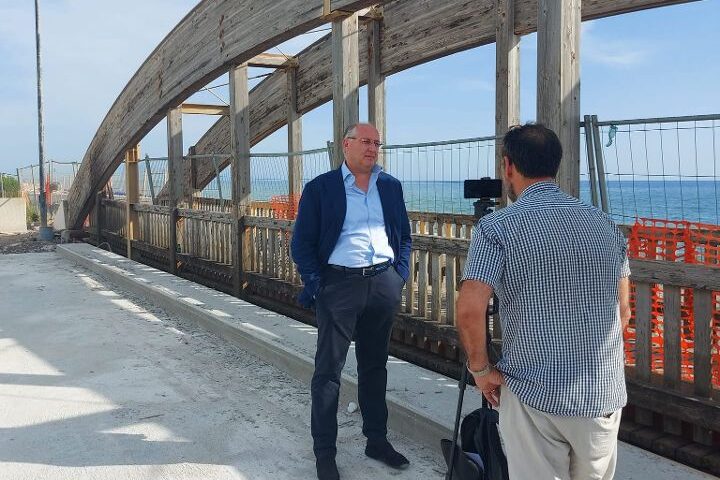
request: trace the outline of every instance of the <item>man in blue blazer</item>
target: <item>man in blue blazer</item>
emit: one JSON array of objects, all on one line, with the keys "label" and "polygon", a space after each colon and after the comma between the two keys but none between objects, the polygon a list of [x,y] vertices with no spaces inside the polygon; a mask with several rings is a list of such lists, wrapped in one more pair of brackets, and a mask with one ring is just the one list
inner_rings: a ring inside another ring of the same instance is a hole
[{"label": "man in blue blazer", "polygon": [[395,468],[406,468],[410,462],[387,441],[386,368],[391,330],[404,284],[408,276],[411,247],[410,227],[400,182],[384,172],[376,163],[381,145],[377,130],[371,124],[356,124],[347,129],[342,145],[345,160],[341,167],[319,176],[307,184],[302,195],[292,237],[291,252],[305,287],[298,299],[303,306],[316,309],[318,336],[314,373],[311,386],[312,400],[311,426],[318,478],[322,480],[339,479],[336,463],[337,413],[341,374],[351,341],[355,340],[358,375],[358,397],[363,420],[363,433],[367,438],[366,455]]}]

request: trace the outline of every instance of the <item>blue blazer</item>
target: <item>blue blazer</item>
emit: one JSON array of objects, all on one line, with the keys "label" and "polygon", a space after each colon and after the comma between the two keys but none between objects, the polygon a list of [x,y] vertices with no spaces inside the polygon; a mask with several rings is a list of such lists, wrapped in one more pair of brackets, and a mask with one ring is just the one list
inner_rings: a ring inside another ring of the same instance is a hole
[{"label": "blue blazer", "polygon": [[[303,190],[294,227],[291,244],[291,253],[305,287],[297,299],[305,307],[312,306],[325,268],[339,238],[345,218],[347,205],[345,188],[340,167],[317,177],[308,183]],[[409,261],[411,250],[411,238],[409,221],[404,201],[401,182],[389,175],[381,171],[376,182],[382,206],[386,233],[391,247],[394,253],[394,266],[399,274],[407,281],[409,273]]]}]

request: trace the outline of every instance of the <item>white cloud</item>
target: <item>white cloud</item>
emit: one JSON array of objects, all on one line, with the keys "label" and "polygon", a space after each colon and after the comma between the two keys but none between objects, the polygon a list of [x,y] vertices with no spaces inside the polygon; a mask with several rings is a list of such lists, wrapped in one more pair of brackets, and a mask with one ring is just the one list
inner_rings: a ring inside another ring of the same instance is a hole
[{"label": "white cloud", "polygon": [[652,52],[646,43],[640,42],[631,38],[609,38],[596,34],[596,21],[582,23],[581,38],[581,57],[583,60],[600,64],[610,67],[631,67],[645,63],[651,58]]}]

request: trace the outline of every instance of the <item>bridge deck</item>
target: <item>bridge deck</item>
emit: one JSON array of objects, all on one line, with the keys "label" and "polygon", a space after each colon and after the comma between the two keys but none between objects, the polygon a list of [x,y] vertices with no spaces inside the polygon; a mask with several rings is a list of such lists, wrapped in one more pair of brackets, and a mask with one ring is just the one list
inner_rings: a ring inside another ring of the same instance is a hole
[{"label": "bridge deck", "polygon": [[[60,247],[59,252],[0,256],[1,308],[0,343],[0,478],[313,478],[314,466],[309,439],[309,400],[306,386],[299,379],[306,379],[314,341],[312,328],[239,300],[86,245]],[[390,364],[393,425],[398,427],[391,436],[414,462],[410,470],[392,478],[442,478],[443,467],[435,450],[426,445],[450,425],[456,391],[455,383],[398,360]],[[391,478],[385,468],[363,457],[359,413],[349,414],[341,413],[339,462],[343,478]],[[715,478],[621,443],[618,479]],[[352,393],[354,361],[350,355],[344,389]],[[225,339],[209,334],[198,325],[212,330]],[[411,441],[399,431],[411,434]],[[268,363],[284,367],[285,372]]]}]

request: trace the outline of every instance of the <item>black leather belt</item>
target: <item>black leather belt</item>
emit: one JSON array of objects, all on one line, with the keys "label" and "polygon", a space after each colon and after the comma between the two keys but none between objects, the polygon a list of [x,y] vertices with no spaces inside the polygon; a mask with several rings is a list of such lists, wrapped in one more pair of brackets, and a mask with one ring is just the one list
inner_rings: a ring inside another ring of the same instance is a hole
[{"label": "black leather belt", "polygon": [[387,261],[382,263],[366,267],[353,268],[335,265],[328,265],[330,269],[348,274],[360,275],[366,277],[374,276],[379,274],[383,272],[388,269],[391,265],[391,261]]}]

